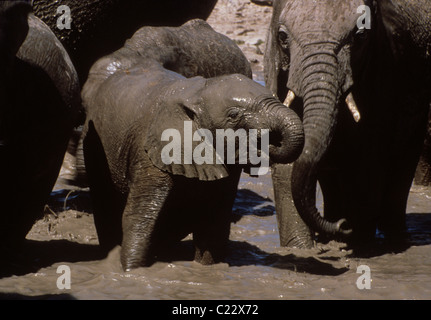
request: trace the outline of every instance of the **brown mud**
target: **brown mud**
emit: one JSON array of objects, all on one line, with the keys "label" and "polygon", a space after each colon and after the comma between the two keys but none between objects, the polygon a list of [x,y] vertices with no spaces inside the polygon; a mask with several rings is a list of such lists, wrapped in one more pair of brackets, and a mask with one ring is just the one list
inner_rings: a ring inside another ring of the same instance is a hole
[{"label": "brown mud", "polygon": [[[361,257],[351,255],[352,251],[340,242],[319,243],[314,249],[300,250],[280,247],[273,198],[272,182],[269,174],[258,178],[242,177],[235,204],[227,262],[209,266],[203,266],[192,261],[193,249],[190,238],[184,239],[175,254],[147,268],[140,268],[127,273],[122,271],[119,261],[120,247],[114,248],[106,258],[100,256],[96,231],[94,227],[88,190],[69,186],[61,179],[70,176],[71,172],[67,168],[68,157],[65,165],[44,217],[36,222],[29,234],[22,252],[12,252],[10,257],[2,263],[4,268],[0,278],[0,298],[85,299],[186,299],[254,299],[258,300],[315,299],[431,299],[431,188],[414,186],[410,193],[407,218],[408,239],[403,245],[396,248],[386,246],[380,240]],[[246,0],[220,0],[208,22],[217,30],[237,41],[252,64],[254,76],[257,81],[263,81],[263,53],[272,8],[255,5]],[[60,265],[68,265],[71,273],[71,288],[62,290],[57,287],[57,281],[61,275],[56,271]],[[361,274],[356,272],[360,265],[368,265],[371,278],[370,289],[358,289],[357,281]]]}]

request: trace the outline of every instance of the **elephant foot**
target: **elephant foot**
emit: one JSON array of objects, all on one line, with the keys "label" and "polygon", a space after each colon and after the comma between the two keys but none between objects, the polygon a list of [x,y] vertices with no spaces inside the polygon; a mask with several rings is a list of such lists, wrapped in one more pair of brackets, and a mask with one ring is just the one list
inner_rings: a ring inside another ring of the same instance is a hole
[{"label": "elephant foot", "polygon": [[209,242],[206,238],[202,239],[201,234],[200,236],[195,233],[194,232],[193,237],[194,237],[193,242],[195,246],[195,254],[194,261],[198,262],[204,265],[209,265],[225,261],[226,255],[227,250],[226,245],[222,245],[221,243],[225,243],[227,242],[220,239],[217,243]]},{"label": "elephant foot", "polygon": [[194,261],[195,261],[203,265],[211,265],[217,263],[223,262],[225,258],[226,254],[225,255],[225,250],[221,249],[214,250],[204,249],[196,247]]},{"label": "elephant foot", "polygon": [[120,259],[123,270],[127,272],[140,267],[149,267],[156,262],[156,258],[154,252],[150,246],[149,241],[130,241],[131,239],[126,236],[124,242],[124,238],[121,248],[121,252]]},{"label": "elephant foot", "polygon": [[201,230],[193,233],[193,243],[195,248],[195,252],[194,261],[195,261],[203,265],[211,265],[217,263],[223,262],[226,256],[227,250],[228,233],[226,231],[225,236],[216,235],[207,229],[205,228]]},{"label": "elephant foot", "polygon": [[155,261],[155,259],[150,257],[138,258],[129,255],[122,250],[121,253],[121,263],[122,267],[125,272],[129,272],[140,267],[150,267]]},{"label": "elephant foot", "polygon": [[285,234],[281,237],[280,238],[280,245],[283,247],[295,248],[304,249],[309,249],[313,247],[315,243],[314,242],[313,238],[308,230],[305,230],[308,232],[300,232],[300,230],[293,230],[293,232],[289,234]]},{"label": "elephant foot", "polygon": [[285,247],[305,249],[309,249],[315,246],[314,237],[314,232],[305,224],[296,211],[291,208],[286,208],[285,206],[286,202],[283,204],[278,203],[278,207],[280,210],[277,214],[277,218],[280,240],[280,246]]}]

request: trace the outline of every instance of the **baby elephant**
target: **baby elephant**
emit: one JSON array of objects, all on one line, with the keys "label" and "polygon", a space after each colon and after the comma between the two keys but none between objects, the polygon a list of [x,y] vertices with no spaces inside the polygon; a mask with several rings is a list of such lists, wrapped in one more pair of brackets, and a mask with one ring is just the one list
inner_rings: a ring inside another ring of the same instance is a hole
[{"label": "baby elephant", "polygon": [[[195,20],[177,28],[144,28],[138,31],[123,48],[96,62],[83,89],[83,100],[88,114],[84,130],[84,151],[86,168],[94,206],[94,217],[101,245],[107,250],[121,243],[121,263],[125,270],[151,265],[161,252],[192,232],[195,249],[195,260],[203,264],[211,264],[223,260],[230,230],[231,212],[242,168],[250,169],[257,162],[250,157],[254,149],[256,158],[264,159],[263,145],[268,143],[269,157],[272,161],[285,163],[294,161],[303,149],[303,130],[301,121],[295,113],[276,100],[269,91],[249,78],[250,69],[244,56],[234,43],[216,32],[203,21]],[[253,140],[263,147],[251,148]],[[227,75],[229,71],[244,73]],[[235,145],[235,134],[240,142]],[[213,77],[205,78],[210,73]]]}]

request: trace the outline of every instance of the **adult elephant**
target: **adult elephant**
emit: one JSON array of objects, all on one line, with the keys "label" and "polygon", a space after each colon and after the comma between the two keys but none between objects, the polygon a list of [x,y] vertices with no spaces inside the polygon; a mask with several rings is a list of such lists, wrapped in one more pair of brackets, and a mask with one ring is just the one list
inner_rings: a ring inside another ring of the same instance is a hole
[{"label": "adult elephant", "polygon": [[56,180],[72,129],[76,123],[78,111],[80,107],[80,87],[77,74],[68,55],[56,37],[45,24],[31,13],[30,1],[1,1],[0,6],[0,210],[1,214],[0,233],[0,243],[9,247],[17,244],[24,238],[38,216],[43,212],[44,206]]},{"label": "adult elephant", "polygon": [[[288,246],[311,247],[313,243],[312,230],[327,234],[344,236],[353,230],[352,240],[361,241],[374,237],[376,226],[384,232],[387,238],[401,236],[405,228],[405,213],[408,194],[423,143],[430,95],[429,87],[430,3],[425,0],[412,3],[402,0],[359,1],[337,2],[326,0],[317,3],[311,0],[301,1],[281,0],[275,2],[265,59],[267,85],[275,94],[303,116],[305,139],[304,151],[292,167],[275,166],[273,174],[281,244]],[[316,207],[316,187],[318,180],[323,191],[324,203],[324,218]]]},{"label": "adult elephant", "polygon": [[[123,45],[125,40],[131,37],[136,30],[143,26],[178,26],[191,19],[196,18],[206,19],[210,14],[216,4],[217,0],[163,0],[159,1],[143,0],[139,1],[135,0],[62,0],[61,2],[52,0],[33,0],[33,7],[36,15],[44,21],[55,33],[67,50],[78,72],[81,83],[85,82],[90,67],[97,59],[118,49]],[[70,10],[70,16],[71,20],[70,29],[67,29],[66,11],[57,11],[60,5],[66,5]]]}]

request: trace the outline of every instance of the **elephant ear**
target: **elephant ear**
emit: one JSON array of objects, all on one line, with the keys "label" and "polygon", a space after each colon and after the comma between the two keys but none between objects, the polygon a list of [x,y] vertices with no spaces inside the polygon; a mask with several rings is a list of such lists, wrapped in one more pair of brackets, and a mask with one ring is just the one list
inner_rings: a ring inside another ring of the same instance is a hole
[{"label": "elephant ear", "polygon": [[429,55],[429,50],[431,38],[429,31],[429,25],[431,9],[431,3],[428,1],[417,1],[413,2],[388,0],[379,0],[378,2],[383,24],[388,35],[392,49],[398,59],[406,53],[410,52],[414,49],[419,50],[424,58],[428,59]]},{"label": "elephant ear", "polygon": [[279,22],[278,24],[279,15],[283,8],[285,1],[279,1],[274,3],[274,11],[267,37],[267,45],[265,50],[264,59],[265,86],[269,88],[272,93],[280,98],[280,97],[286,89],[288,66],[287,56],[282,52],[278,42],[278,34]]},{"label": "elephant ear", "polygon": [[402,50],[394,39],[398,38],[402,36],[402,30],[401,26],[403,26],[402,17],[398,12],[396,12],[394,4],[391,0],[383,0],[379,2],[379,9],[381,16],[383,25],[387,34],[389,38],[391,47],[393,52],[398,53]]},{"label": "elephant ear", "polygon": [[[170,95],[157,103],[152,113],[155,115],[146,134],[144,147],[152,162],[157,168],[175,175],[180,175],[189,178],[196,178],[202,181],[212,181],[226,178],[229,174],[227,168],[214,148],[215,138],[210,131],[202,127],[202,123],[208,123],[207,115],[199,94],[205,85],[206,80],[200,77],[185,80],[182,90],[173,90]],[[199,131],[208,135],[200,141],[193,141],[193,135]]]}]

